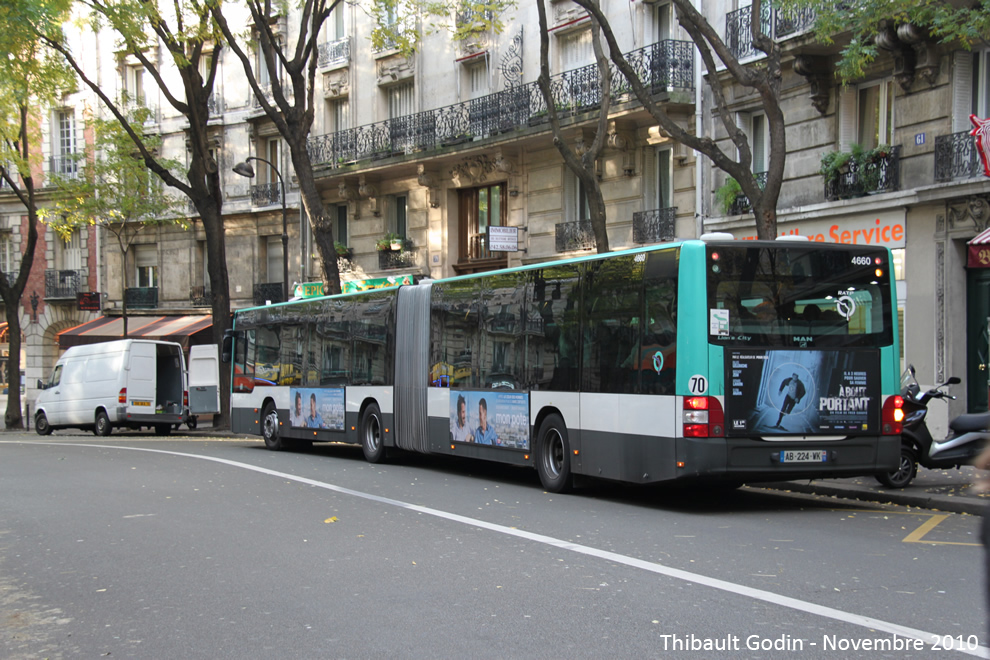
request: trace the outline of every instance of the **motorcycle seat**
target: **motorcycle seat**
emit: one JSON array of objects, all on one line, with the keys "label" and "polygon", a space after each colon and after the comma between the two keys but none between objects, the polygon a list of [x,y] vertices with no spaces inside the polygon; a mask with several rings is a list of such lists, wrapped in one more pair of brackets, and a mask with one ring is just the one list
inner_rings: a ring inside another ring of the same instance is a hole
[{"label": "motorcycle seat", "polygon": [[958,433],[963,433],[990,430],[990,412],[984,413],[966,414],[960,415],[950,422],[950,428]]}]

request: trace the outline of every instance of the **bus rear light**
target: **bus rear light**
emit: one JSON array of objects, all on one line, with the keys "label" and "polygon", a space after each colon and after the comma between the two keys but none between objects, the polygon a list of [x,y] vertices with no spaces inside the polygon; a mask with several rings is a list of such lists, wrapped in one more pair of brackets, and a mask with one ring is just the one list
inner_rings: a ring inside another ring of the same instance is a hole
[{"label": "bus rear light", "polygon": [[684,468],[686,467],[686,463],[683,461],[677,461],[676,463],[676,467],[679,468]]},{"label": "bus rear light", "polygon": [[903,408],[904,400],[902,396],[898,395],[887,397],[882,408],[882,433],[885,435],[898,435],[902,433],[902,428],[905,412]]},{"label": "bus rear light", "polygon": [[682,416],[684,437],[724,437],[724,414],[719,400],[714,397],[685,397]]},{"label": "bus rear light", "polygon": [[121,404],[126,404],[127,397],[126,392],[126,387],[120,390],[118,397],[118,403]]}]

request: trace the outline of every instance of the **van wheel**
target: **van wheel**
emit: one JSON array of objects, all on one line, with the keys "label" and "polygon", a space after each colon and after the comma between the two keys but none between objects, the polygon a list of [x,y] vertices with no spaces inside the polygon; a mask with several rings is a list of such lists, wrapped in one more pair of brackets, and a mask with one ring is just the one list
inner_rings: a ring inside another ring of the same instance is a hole
[{"label": "van wheel", "polygon": [[891,472],[880,473],[874,476],[882,485],[892,488],[904,488],[909,485],[917,473],[917,458],[915,452],[910,447],[902,446],[900,455],[898,468]]},{"label": "van wheel", "polygon": [[193,416],[189,416],[186,421],[186,425],[189,430],[195,430],[197,427],[197,418]]},{"label": "van wheel", "polygon": [[279,430],[279,422],[277,410],[272,403],[267,403],[263,410],[261,421],[263,438],[267,448],[274,451],[278,451],[286,449],[286,445],[280,437]]},{"label": "van wheel", "polygon": [[363,453],[367,461],[371,463],[381,463],[385,461],[386,455],[383,439],[383,427],[381,414],[378,405],[372,403],[365,410],[362,416],[360,426],[360,436]]},{"label": "van wheel", "polygon": [[35,426],[37,434],[42,436],[46,436],[52,434],[52,429],[44,412],[40,412],[36,415],[35,422]]},{"label": "van wheel", "polygon": [[104,437],[111,435],[112,430],[112,426],[106,413],[107,412],[101,410],[97,412],[95,420],[94,432],[97,436]]},{"label": "van wheel", "polygon": [[536,466],[542,484],[545,490],[554,493],[564,493],[570,491],[572,487],[572,478],[570,466],[569,445],[566,427],[561,417],[556,414],[550,414],[540,425],[536,440]]},{"label": "van wheel", "polygon": [[166,436],[171,434],[172,428],[172,424],[155,424],[154,428],[156,435],[162,436]]}]

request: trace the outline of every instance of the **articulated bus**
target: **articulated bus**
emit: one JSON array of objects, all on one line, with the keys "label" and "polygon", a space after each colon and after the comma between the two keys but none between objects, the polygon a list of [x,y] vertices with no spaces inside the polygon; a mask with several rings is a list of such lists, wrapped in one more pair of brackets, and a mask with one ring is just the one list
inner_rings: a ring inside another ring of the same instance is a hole
[{"label": "articulated bus", "polygon": [[628,250],[365,292],[308,299],[237,311],[225,354],[232,362],[231,421],[234,432],[261,434],[270,450],[321,441],[361,444],[366,460],[378,463],[397,450],[461,456],[535,468],[546,491],[565,492],[579,476],[639,484],[717,480],[729,486],[762,481],[870,475],[897,468],[900,438],[899,353],[891,254],[886,248],[796,241],[736,241],[723,234]]}]

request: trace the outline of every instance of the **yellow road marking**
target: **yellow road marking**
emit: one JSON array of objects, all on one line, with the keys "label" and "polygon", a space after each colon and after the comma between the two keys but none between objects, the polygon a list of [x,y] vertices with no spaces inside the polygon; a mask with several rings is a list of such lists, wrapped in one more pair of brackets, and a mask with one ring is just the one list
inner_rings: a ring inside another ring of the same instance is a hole
[{"label": "yellow road marking", "polygon": [[976,543],[950,542],[936,541],[927,541],[923,540],[924,536],[949,516],[942,514],[937,515],[933,515],[919,527],[904,538],[902,542],[907,543],[924,543],[942,545],[951,545],[978,546],[982,544]]}]

